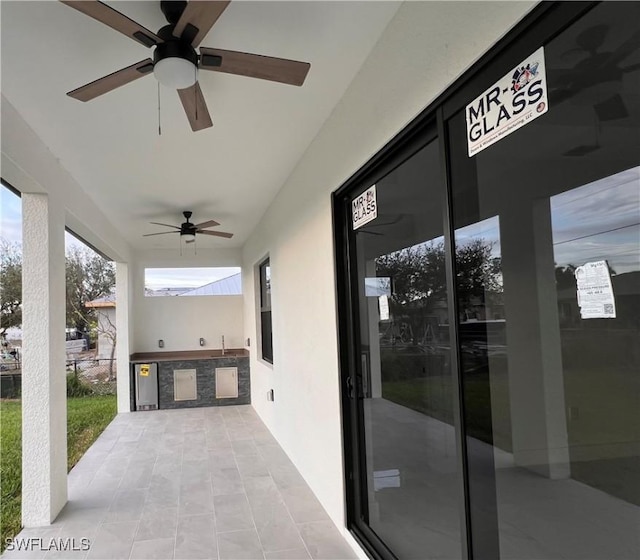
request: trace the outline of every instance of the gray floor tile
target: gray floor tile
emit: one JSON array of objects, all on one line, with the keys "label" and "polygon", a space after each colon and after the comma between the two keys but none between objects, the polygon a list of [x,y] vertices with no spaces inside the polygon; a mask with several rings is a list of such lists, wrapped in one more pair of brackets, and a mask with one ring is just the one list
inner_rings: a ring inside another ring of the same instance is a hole
[{"label": "gray floor tile", "polygon": [[120,482],[119,489],[141,489],[148,488],[153,470],[153,464],[130,464],[129,468],[125,472]]},{"label": "gray floor tile", "polygon": [[229,435],[229,439],[233,441],[244,440],[252,440],[252,432],[250,428],[242,425],[231,425],[227,424],[227,431]]},{"label": "gray floor tile", "polygon": [[279,493],[279,491],[271,475],[264,475],[260,476],[253,476],[245,478],[243,482],[247,495],[252,495],[269,494],[275,491]]},{"label": "gray floor tile", "polygon": [[305,528],[307,539],[320,553],[332,555],[339,544],[322,533],[323,525],[299,522],[328,518],[289,459],[249,406],[189,410],[174,410],[118,415],[69,475],[69,501],[52,527],[29,529],[30,534],[40,537],[54,532],[66,538],[90,538],[90,551],[39,551],[18,557],[76,560],[103,558],[173,558],[177,560],[204,559],[217,560],[219,539],[221,558],[273,560],[310,559],[300,533],[301,528]]},{"label": "gray floor tile", "polygon": [[91,496],[82,499],[76,499],[67,503],[56,519],[56,523],[61,523],[83,521],[87,521],[96,524],[101,523],[105,518],[111,504],[97,506]]},{"label": "gray floor tile", "polygon": [[209,560],[218,558],[216,534],[215,533],[215,523],[213,514],[202,515],[179,517],[176,534],[175,555],[176,560]]},{"label": "gray floor tile", "polygon": [[180,487],[179,508],[179,516],[190,515],[199,515],[213,512],[213,495],[210,483],[196,483],[194,484],[187,484]]},{"label": "gray floor tile", "polygon": [[236,468],[236,460],[231,447],[227,448],[216,448],[208,450],[209,466],[211,471],[223,468]]},{"label": "gray floor tile", "polygon": [[120,560],[129,558],[137,526],[137,522],[124,521],[126,522],[108,523],[102,524],[99,528],[93,541],[87,557],[89,559],[107,559]]},{"label": "gray floor tile", "polygon": [[177,508],[167,508],[163,506],[155,505],[146,505],[138,525],[138,529],[134,539],[137,541],[159,539],[175,535],[177,526]]},{"label": "gray floor tile", "polygon": [[134,542],[131,552],[130,560],[172,560],[174,557],[174,550],[175,540],[172,536],[171,538],[164,538]]},{"label": "gray floor tile", "polygon": [[265,552],[265,560],[310,560],[311,558],[305,547],[301,548],[289,550],[271,552]]},{"label": "gray floor tile", "polygon": [[277,443],[273,443],[271,444],[257,445],[259,452],[265,460],[270,466],[292,466],[290,459]]},{"label": "gray floor tile", "polygon": [[307,549],[314,560],[341,560],[358,559],[354,552],[339,533],[331,521],[318,522],[305,523],[298,526]]},{"label": "gray floor tile", "polygon": [[218,543],[220,556],[220,560],[264,560],[264,556],[256,530],[248,530],[246,531],[240,531],[218,534]]},{"label": "gray floor tile", "polygon": [[89,551],[83,549],[83,545],[81,542],[77,541],[75,545],[71,541],[67,541],[71,544],[61,543],[58,549],[53,548],[48,551],[44,557],[45,560],[86,560]]},{"label": "gray floor tile", "polygon": [[265,476],[270,474],[269,468],[264,460],[260,456],[254,455],[236,455],[235,460],[242,479],[252,476]]},{"label": "gray floor tile", "polygon": [[270,466],[269,469],[272,476],[277,486],[282,489],[300,486],[306,486],[306,483],[304,479],[293,465],[278,464],[275,466]]},{"label": "gray floor tile", "polygon": [[297,528],[290,516],[286,507],[281,503],[276,503],[271,506],[252,510],[256,528],[262,544],[263,549],[268,552],[273,551],[304,548],[304,544],[301,538]]},{"label": "gray floor tile", "polygon": [[251,438],[247,440],[236,440],[232,441],[233,453],[238,456],[245,455],[257,455],[258,451],[254,442]]},{"label": "gray floor tile", "polygon": [[214,501],[216,528],[217,533],[250,529],[254,528],[251,510],[245,494],[235,494],[215,496]]},{"label": "gray floor tile", "polygon": [[148,505],[162,505],[166,507],[178,507],[180,496],[180,489],[179,480],[174,480],[163,485],[161,484],[152,484],[148,490],[145,503],[145,507]]},{"label": "gray floor tile", "polygon": [[302,523],[314,521],[328,521],[329,517],[315,496],[307,486],[296,486],[294,487],[281,489],[282,496],[292,517],[296,523]]},{"label": "gray floor tile", "polygon": [[216,469],[211,471],[211,479],[214,495],[234,494],[244,492],[244,487],[238,470],[235,466],[233,467]]},{"label": "gray floor tile", "polygon": [[106,523],[126,521],[136,521],[140,519],[146,498],[147,494],[147,490],[141,489],[133,489],[131,490],[119,490],[115,493],[114,498],[104,520]]},{"label": "gray floor tile", "polygon": [[205,444],[200,445],[185,445],[183,449],[183,457],[192,460],[204,460],[208,459],[208,451],[205,447]]}]

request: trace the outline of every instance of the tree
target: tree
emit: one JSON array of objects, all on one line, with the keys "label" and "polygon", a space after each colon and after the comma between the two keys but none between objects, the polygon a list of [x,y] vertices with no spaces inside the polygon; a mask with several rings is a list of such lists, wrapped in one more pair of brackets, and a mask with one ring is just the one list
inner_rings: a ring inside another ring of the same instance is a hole
[{"label": "tree", "polygon": [[503,290],[501,268],[501,258],[492,256],[492,245],[480,238],[472,240],[467,244],[456,247],[456,290],[461,310],[467,307],[473,306],[474,300],[484,303],[488,299],[495,299],[496,294],[501,294]]},{"label": "tree", "polygon": [[20,248],[18,244],[10,243],[4,239],[0,239],[0,337],[4,338],[7,330],[12,327],[20,327],[22,319],[22,264]]},{"label": "tree", "polygon": [[108,311],[104,310],[103,312],[97,312],[96,329],[99,338],[101,336],[109,342],[110,346],[109,368],[108,381],[114,381],[114,362],[117,338],[117,332],[116,327],[110,319]]},{"label": "tree", "polygon": [[66,322],[68,327],[76,328],[79,332],[86,332],[91,322],[95,320],[95,309],[84,307],[87,302],[109,294],[115,286],[115,269],[112,262],[108,261],[87,247],[73,247],[67,251],[66,260]]},{"label": "tree", "polygon": [[[446,300],[446,283],[445,252],[444,243],[423,243],[376,258],[376,272],[379,277],[391,277],[393,289],[390,301],[391,312],[402,313],[415,331],[423,317],[432,311],[435,305]],[[456,274],[456,291],[461,311],[491,300],[498,304],[502,290],[501,258],[492,256],[492,245],[483,239],[475,239],[466,244],[457,246],[455,258]]]}]

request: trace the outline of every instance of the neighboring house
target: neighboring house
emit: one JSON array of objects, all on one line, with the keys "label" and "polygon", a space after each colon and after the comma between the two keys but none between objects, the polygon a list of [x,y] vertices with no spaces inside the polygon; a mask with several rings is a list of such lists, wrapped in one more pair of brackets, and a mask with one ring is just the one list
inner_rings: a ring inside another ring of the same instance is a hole
[{"label": "neighboring house", "polygon": [[231,276],[211,282],[200,287],[189,290],[177,295],[184,296],[207,296],[230,295],[242,295],[242,286],[241,273],[238,273]]},{"label": "neighboring house", "polygon": [[97,325],[97,359],[111,359],[115,358],[115,351],[114,347],[116,340],[116,311],[115,294],[112,293],[108,295],[85,303],[85,307],[96,309]]},{"label": "neighboring house", "polygon": [[181,295],[185,292],[191,288],[185,287],[175,287],[171,288],[167,288],[163,288],[156,290],[145,288],[145,296],[148,297],[171,296],[176,296]]}]

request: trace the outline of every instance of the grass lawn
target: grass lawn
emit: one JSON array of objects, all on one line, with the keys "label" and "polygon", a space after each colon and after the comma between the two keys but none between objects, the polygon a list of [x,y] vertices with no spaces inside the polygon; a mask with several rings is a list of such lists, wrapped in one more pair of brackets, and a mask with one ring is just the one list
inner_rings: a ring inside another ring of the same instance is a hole
[{"label": "grass lawn", "polygon": [[[508,397],[508,381],[505,375],[494,375],[491,381],[491,398],[489,394],[489,374],[479,373],[465,379],[465,399],[467,430],[468,435],[493,444],[506,451],[511,451],[512,446],[511,435],[511,426]],[[453,421],[453,391],[451,377],[447,375],[434,375],[434,376],[382,382],[382,397],[452,425]]]},{"label": "grass lawn", "polygon": [[[21,529],[21,401],[2,401],[0,405],[0,468],[1,482],[0,551],[5,549],[5,539],[16,535]],[[117,409],[115,395],[74,398],[69,398],[67,402],[67,423],[68,471],[76,464],[85,452],[114,417]]]}]

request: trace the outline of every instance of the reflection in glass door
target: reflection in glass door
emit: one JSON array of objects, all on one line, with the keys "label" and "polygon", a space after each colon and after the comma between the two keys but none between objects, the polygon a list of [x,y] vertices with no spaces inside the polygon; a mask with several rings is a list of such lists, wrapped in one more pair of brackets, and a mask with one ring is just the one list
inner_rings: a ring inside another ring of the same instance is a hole
[{"label": "reflection in glass door", "polygon": [[[474,156],[468,156],[464,109],[448,120],[453,214],[456,250],[458,319],[471,518],[473,556],[514,560],[536,559],[561,560],[631,559],[640,557],[640,249],[640,33],[640,3],[601,3],[544,46],[549,84],[549,112]],[[496,275],[483,277],[476,299],[464,297],[468,286],[460,271],[465,265],[459,249],[472,242],[491,243]],[[483,534],[495,537],[481,542]]]},{"label": "reflection in glass door", "polygon": [[[337,266],[348,287],[339,292],[341,318],[341,369],[352,387],[344,399],[349,527],[374,554],[386,559],[467,558],[494,560],[627,560],[640,557],[640,223],[640,2],[605,2],[597,4],[559,3],[540,7],[543,15],[438,107],[437,116],[441,138],[416,149],[415,131],[433,116],[428,113],[338,195],[347,203],[376,182],[378,218],[353,231],[349,218],[336,212],[348,252]],[[544,48],[548,93],[548,111],[470,158],[464,107],[499,78],[512,72],[526,55]],[[446,161],[447,179],[439,173],[438,150]],[[384,165],[395,168],[367,181]]]},{"label": "reflection in glass door", "polygon": [[447,295],[438,142],[433,141],[376,183],[378,217],[355,231],[359,312],[359,337],[357,354],[360,358],[358,410],[361,443],[360,518],[397,558],[422,560],[427,557],[451,559],[461,558],[461,483],[454,425],[454,389],[451,375]]}]

